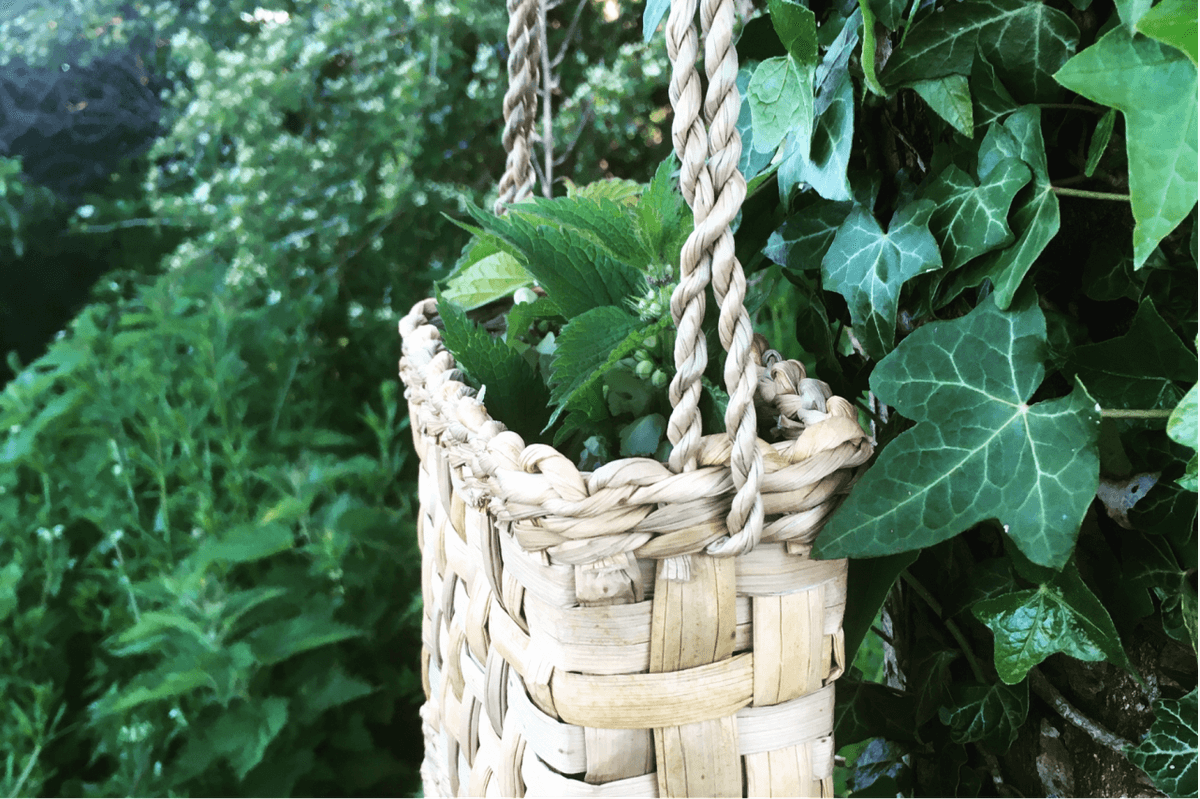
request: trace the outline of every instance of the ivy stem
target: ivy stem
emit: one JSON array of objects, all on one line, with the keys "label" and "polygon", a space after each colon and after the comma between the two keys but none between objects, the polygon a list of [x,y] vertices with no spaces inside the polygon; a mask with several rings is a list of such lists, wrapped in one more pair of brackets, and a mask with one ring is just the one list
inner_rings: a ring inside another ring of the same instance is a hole
[{"label": "ivy stem", "polygon": [[1039,108],[1065,110],[1081,111],[1090,113],[1101,114],[1105,113],[1108,109],[1104,108],[1085,106],[1063,103],[1044,103],[1037,104]]},{"label": "ivy stem", "polygon": [[1051,191],[1061,196],[1080,197],[1078,198],[1123,202],[1130,202],[1131,196],[1127,194],[1120,194],[1067,188],[1060,186],[1051,186]]},{"label": "ivy stem", "polygon": [[1174,411],[1170,409],[1101,409],[1101,416],[1104,418],[1127,419],[1168,419]]},{"label": "ivy stem", "polygon": [[969,664],[975,678],[980,683],[986,683],[987,679],[969,644],[959,628],[952,620],[944,617],[941,605],[909,571],[906,570],[900,573],[903,580],[930,608],[942,621],[948,630],[955,639]]},{"label": "ivy stem", "polygon": [[899,47],[903,47],[908,32],[919,4],[921,0],[913,0],[909,9],[907,16],[904,21]]},{"label": "ivy stem", "polygon": [[1035,666],[1029,673],[1030,686],[1034,693],[1058,712],[1062,718],[1075,726],[1085,733],[1097,743],[1110,749],[1119,754],[1124,755],[1127,749],[1132,748],[1132,743],[1110,732],[1098,723],[1088,717],[1073,706],[1063,696],[1045,677]]}]

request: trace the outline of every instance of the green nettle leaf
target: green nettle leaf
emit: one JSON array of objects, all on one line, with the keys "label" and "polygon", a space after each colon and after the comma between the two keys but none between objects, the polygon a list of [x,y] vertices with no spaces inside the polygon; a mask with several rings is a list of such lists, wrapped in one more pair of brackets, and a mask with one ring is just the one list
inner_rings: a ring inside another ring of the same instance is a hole
[{"label": "green nettle leaf", "polygon": [[643,37],[645,42],[649,42],[653,37],[659,25],[666,14],[670,7],[670,0],[647,0],[643,15]]},{"label": "green nettle leaf", "polygon": [[517,288],[533,285],[532,277],[511,254],[503,252],[497,252],[478,261],[454,275],[447,283],[443,296],[467,310],[472,310],[509,295]]},{"label": "green nettle leaf", "polygon": [[994,67],[984,58],[977,54],[972,65],[969,82],[973,105],[973,118],[976,126],[987,126],[1000,119],[1019,106],[1000,80]]},{"label": "green nettle leaf", "polygon": [[319,610],[300,616],[262,626],[247,636],[247,640],[255,657],[265,664],[272,664],[285,660],[302,652],[365,634],[363,630],[322,617]]},{"label": "green nettle leaf", "polygon": [[1007,223],[1009,208],[1016,194],[1030,179],[1030,170],[1017,158],[1008,158],[998,163],[976,183],[972,177],[957,166],[949,165],[922,193],[922,197],[933,201],[937,205],[928,226],[940,243],[943,262],[947,268],[957,268],[976,256],[1011,243],[1014,237]]},{"label": "green nettle leaf", "polygon": [[606,306],[589,311],[574,318],[563,328],[557,339],[557,347],[552,366],[550,400],[556,407],[546,427],[553,423],[570,406],[574,399],[602,378],[609,367],[638,348],[646,335],[645,324],[637,317],[618,307]]},{"label": "green nettle leaf", "polygon": [[935,113],[958,131],[969,138],[973,136],[974,127],[971,95],[966,75],[952,74],[938,78],[916,81],[908,85],[924,100]]},{"label": "green nettle leaf", "polygon": [[997,684],[985,685],[955,685],[952,689],[954,704],[942,707],[939,712],[940,721],[950,728],[951,739],[957,743],[983,741],[1003,753],[1010,747],[1027,716],[1029,700],[1027,683],[1023,682],[1016,685]]},{"label": "green nettle leaf", "polygon": [[881,75],[883,84],[894,87],[920,80],[938,78],[949,74],[970,75],[977,47],[981,55],[989,61],[1012,94],[1023,102],[1053,102],[1058,92],[1051,75],[1076,51],[1079,30],[1066,14],[1040,2],[1025,0],[964,0],[924,14],[909,28],[904,44],[893,53]]},{"label": "green nettle leaf", "polygon": [[1094,131],[1090,143],[1084,173],[1087,177],[1092,177],[1109,143],[1115,122],[1115,109],[1109,109],[1101,118]]},{"label": "green nettle leaf", "polygon": [[1190,797],[1196,795],[1198,786],[1197,769],[1197,689],[1193,690],[1179,700],[1162,699],[1154,703],[1155,719],[1146,738],[1137,747],[1127,750],[1127,755],[1131,761],[1149,775],[1157,788],[1170,797]]},{"label": "green nettle leaf", "polygon": [[529,443],[537,440],[549,412],[550,393],[532,366],[518,351],[474,324],[463,311],[451,302],[439,300],[439,310],[444,326],[443,338],[447,347],[454,354],[458,365],[472,379],[485,389],[483,400],[491,415],[519,434]]},{"label": "green nettle leaf", "polygon": [[588,236],[614,257],[622,262],[643,268],[654,260],[653,253],[648,252],[638,234],[634,211],[629,204],[606,198],[576,194],[572,197],[552,199],[533,197],[510,207],[510,213],[547,220]]},{"label": "green nettle leaf", "polygon": [[208,538],[200,548],[197,555],[200,564],[207,564],[216,561],[235,563],[251,562],[291,549],[295,544],[295,538],[290,525],[274,522],[263,524],[249,523],[238,525],[220,535]]},{"label": "green nettle leaf", "polygon": [[[648,251],[662,263],[675,264],[679,262],[680,250],[693,228],[693,217],[690,210],[678,189],[674,173],[678,168],[678,162],[673,153],[657,167],[655,174],[643,193],[634,211],[636,216],[637,230]],[[745,112],[745,103],[741,111]]]},{"label": "green nettle leaf", "polygon": [[1045,319],[1032,298],[1017,304],[1005,314],[989,298],[964,318],[921,326],[875,367],[870,386],[878,397],[918,424],[884,447],[879,457],[821,533],[813,552],[818,558],[872,557],[931,546],[987,519],[1000,519],[1013,542],[1034,562],[1059,569],[1069,559],[1081,522],[1099,484],[1098,441],[1100,409],[1079,383],[1069,396],[1029,405],[1028,400],[1043,379],[1047,343]]},{"label": "green nettle leaf", "polygon": [[1140,268],[1160,241],[1180,223],[1197,203],[1197,66],[1178,50],[1118,26],[1067,63],[1054,76],[1063,86],[1096,102],[1110,106],[1124,113],[1131,199],[1135,221],[1134,240],[1134,268]]},{"label": "green nettle leaf", "polygon": [[752,116],[753,146],[760,151],[773,153],[789,132],[800,139],[811,138],[813,123],[813,64],[801,65],[791,55],[766,59],[756,69],[747,88],[747,98]]},{"label": "green nettle leaf", "polygon": [[811,142],[806,142],[803,136],[789,135],[778,172],[778,181],[781,198],[785,200],[798,183],[807,183],[821,196],[829,200],[842,201],[850,200],[852,196],[847,173],[854,128],[854,99],[852,82],[847,72],[835,89],[830,104],[817,120]]},{"label": "green nettle leaf", "polygon": [[[1200,410],[1197,394],[1197,385],[1193,385],[1176,407],[1169,418],[1167,428],[1167,435],[1175,441],[1194,450],[1198,449],[1198,417]],[[1197,491],[1197,456],[1193,455],[1189,461],[1184,475],[1177,480],[1178,484],[1193,492]]]},{"label": "green nettle leaf", "polygon": [[1183,397],[1184,391],[1178,384],[1192,382],[1196,376],[1196,358],[1158,312],[1150,300],[1143,300],[1126,334],[1100,343],[1077,347],[1068,364],[1091,393],[1104,407],[1130,409],[1173,409]]},{"label": "green nettle leaf", "polygon": [[993,124],[980,147],[979,170],[984,174],[1010,157],[1020,158],[1032,171],[1034,181],[1016,195],[1009,220],[1017,240],[1007,247],[987,253],[952,278],[945,293],[947,297],[955,296],[962,288],[978,286],[986,276],[992,281],[997,305],[1002,309],[1008,308],[1026,275],[1045,248],[1058,232],[1060,224],[1059,201],[1051,188],[1040,122],[1040,109],[1035,106],[1024,106],[1006,119],[1002,126]]},{"label": "green nettle leaf", "polygon": [[772,24],[781,41],[787,49],[789,54],[799,65],[816,65],[818,52],[815,14],[804,5],[794,0],[769,0],[768,5]]},{"label": "green nettle leaf", "polygon": [[801,271],[819,268],[823,259],[833,242],[838,230],[854,206],[848,202],[833,202],[817,198],[800,206],[770,238],[764,252],[772,261],[793,271]]},{"label": "green nettle leaf", "polygon": [[1163,43],[1176,48],[1187,54],[1193,63],[1197,63],[1198,53],[1198,35],[1197,4],[1191,0],[1163,0],[1159,4],[1145,13],[1136,23],[1136,30]]},{"label": "green nettle leaf", "polygon": [[994,635],[994,660],[998,675],[1005,683],[1014,684],[1023,680],[1030,669],[1054,653],[1061,652],[1083,661],[1108,661],[1134,672],[1108,612],[1079,576],[1077,568],[1072,563],[1051,580],[1035,589],[1018,591],[976,603],[972,609],[975,616],[992,630]]},{"label": "green nettle leaf", "polygon": [[864,347],[873,358],[881,358],[893,348],[899,294],[904,282],[921,273],[938,269],[942,265],[937,244],[928,227],[934,204],[927,200],[918,200],[898,209],[885,233],[869,210],[861,206],[856,207],[837,231],[834,241],[822,261],[823,286],[845,296],[850,311],[853,327]]}]

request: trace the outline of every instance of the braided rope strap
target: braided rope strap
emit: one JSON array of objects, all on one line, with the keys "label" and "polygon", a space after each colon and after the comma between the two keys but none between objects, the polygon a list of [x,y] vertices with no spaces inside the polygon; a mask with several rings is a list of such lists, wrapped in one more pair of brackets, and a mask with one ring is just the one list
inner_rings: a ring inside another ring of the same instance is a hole
[{"label": "braided rope strap", "polygon": [[494,207],[495,214],[501,214],[508,204],[519,201],[532,193],[534,178],[531,161],[530,139],[535,120],[539,77],[540,39],[538,33],[538,14],[539,0],[508,0],[509,27],[507,32],[509,85],[504,98],[503,109],[505,123],[503,142],[507,155],[506,169],[499,183],[499,197]]},{"label": "braided rope strap", "polygon": [[699,395],[707,356],[701,324],[705,309],[704,287],[711,281],[720,310],[718,333],[727,354],[723,378],[730,398],[724,421],[732,442],[731,467],[736,493],[726,522],[730,535],[710,544],[707,553],[722,558],[748,553],[761,539],[764,514],[762,502],[763,460],[758,444],[754,398],[759,373],[752,359],[753,329],[744,306],[746,286],[743,270],[735,255],[731,225],[745,199],[746,183],[738,167],[742,144],[736,126],[741,101],[736,85],[738,65],[733,39],[735,13],[733,0],[705,0],[701,9],[708,87],[704,107],[708,128],[705,160],[701,160],[696,123],[698,85],[694,22],[696,0],[673,0],[667,29],[668,51],[672,64],[671,99],[676,113],[672,139],[682,164],[681,187],[693,208],[695,228],[682,249],[679,285],[672,297],[671,310],[678,329],[675,351],[676,375],[669,391],[673,409],[667,433],[674,447],[670,463],[673,471],[694,470],[700,435]]}]

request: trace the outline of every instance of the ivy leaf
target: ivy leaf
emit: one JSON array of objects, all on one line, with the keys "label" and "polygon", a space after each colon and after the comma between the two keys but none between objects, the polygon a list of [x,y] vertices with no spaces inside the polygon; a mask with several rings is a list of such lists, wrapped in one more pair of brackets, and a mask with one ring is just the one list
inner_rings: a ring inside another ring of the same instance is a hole
[{"label": "ivy leaf", "polygon": [[1030,179],[1030,170],[1016,158],[1009,158],[1000,162],[977,183],[958,166],[950,165],[922,192],[922,196],[936,203],[929,227],[940,243],[942,259],[947,268],[957,268],[973,258],[998,247],[1007,246],[1014,238],[1006,220],[1015,195]]},{"label": "ivy leaf", "polygon": [[737,124],[737,129],[743,144],[741,155],[739,161],[739,169],[748,181],[753,180],[770,164],[775,154],[774,150],[764,152],[759,149],[754,136],[754,127],[748,88],[754,70],[749,67],[742,67],[739,71],[737,79],[737,88],[742,99]]},{"label": "ivy leaf", "polygon": [[819,117],[826,111],[839,91],[843,79],[848,73],[850,59],[858,43],[862,23],[861,10],[856,6],[827,50],[816,70],[815,77],[816,97],[814,103],[814,114]]},{"label": "ivy leaf", "polygon": [[[1198,415],[1200,415],[1200,406],[1197,395],[1197,385],[1193,385],[1176,407],[1169,418],[1167,426],[1167,434],[1173,440],[1194,450],[1198,449]],[[1185,474],[1177,480],[1178,484],[1192,492],[1197,492],[1197,456],[1194,454],[1188,463]]]},{"label": "ivy leaf", "polygon": [[517,288],[533,285],[533,278],[512,255],[505,252],[495,252],[460,271],[450,278],[442,295],[467,311],[472,310],[509,295]]},{"label": "ivy leaf", "polygon": [[815,14],[804,5],[794,0],[769,0],[768,5],[772,24],[781,41],[787,49],[790,56],[800,65],[815,65],[818,59],[816,24]]},{"label": "ivy leaf", "polygon": [[834,733],[840,747],[879,736],[895,741],[918,743],[917,731],[904,724],[904,720],[915,719],[916,702],[914,697],[878,683],[863,681],[848,675],[840,679],[835,697],[834,722]]},{"label": "ivy leaf", "polygon": [[1002,125],[993,124],[981,145],[979,155],[980,171],[984,172],[1009,157],[1017,157],[1031,169],[1034,178],[1032,184],[1022,189],[1014,201],[1014,209],[1008,217],[1017,240],[1011,245],[988,253],[954,276],[948,285],[946,296],[953,297],[965,287],[978,286],[986,276],[992,281],[998,308],[1007,309],[1029,270],[1060,228],[1059,200],[1051,189],[1044,144],[1040,124],[1040,109],[1035,106],[1024,106],[1009,116]]},{"label": "ivy leaf", "polygon": [[1027,682],[1014,685],[999,684],[954,686],[951,692],[955,700],[954,704],[942,707],[939,712],[940,721],[950,728],[951,739],[957,743],[982,741],[1002,753],[1008,750],[1027,716],[1029,702]]},{"label": "ivy leaf", "polygon": [[1100,343],[1077,347],[1068,366],[1104,407],[1130,409],[1174,409],[1185,393],[1176,383],[1191,383],[1196,377],[1196,358],[1159,314],[1150,300],[1143,299],[1126,334]]},{"label": "ivy leaf", "polygon": [[666,14],[670,7],[670,0],[646,0],[646,6],[643,13],[643,37],[645,42],[649,42],[653,37],[659,25]]},{"label": "ivy leaf", "polygon": [[881,358],[893,348],[899,294],[904,282],[921,273],[935,270],[942,265],[937,245],[928,227],[934,204],[927,200],[918,200],[898,209],[885,233],[870,211],[858,205],[838,229],[833,243],[822,261],[823,284],[827,289],[837,291],[846,298],[855,331],[871,358]]},{"label": "ivy leaf", "polygon": [[839,228],[849,215],[853,207],[850,202],[832,202],[809,194],[809,201],[801,205],[786,219],[784,223],[770,238],[764,252],[772,261],[796,272],[818,268],[833,242]]},{"label": "ivy leaf", "polygon": [[1124,114],[1132,209],[1135,222],[1134,239],[1134,268],[1140,268],[1160,241],[1182,221],[1197,203],[1197,66],[1178,50],[1118,26],[1070,61],[1053,76],[1064,86],[1096,102],[1116,108]]},{"label": "ivy leaf", "polygon": [[1197,688],[1178,700],[1162,699],[1154,703],[1155,719],[1146,738],[1136,747],[1127,750],[1128,759],[1150,776],[1156,787],[1170,797],[1188,797],[1197,795]]},{"label": "ivy leaf", "polygon": [[1151,7],[1153,0],[1114,0],[1121,23],[1131,30],[1135,26]]},{"label": "ivy leaf", "polygon": [[537,441],[548,413],[550,394],[532,366],[518,352],[473,323],[461,308],[449,301],[439,297],[438,309],[444,324],[443,340],[458,364],[470,378],[485,388],[484,401],[491,415],[519,434],[528,442]]},{"label": "ivy leaf", "polygon": [[1057,568],[1065,564],[1099,482],[1097,444],[1100,417],[1095,402],[1079,383],[1069,396],[1029,405],[1028,400],[1043,379],[1047,337],[1044,317],[1031,298],[1017,304],[1005,314],[989,298],[964,318],[924,325],[911,334],[875,368],[870,385],[878,397],[918,424],[888,444],[855,489],[830,519],[817,541],[813,555],[823,558],[880,556],[930,546],[993,517],[1007,525],[1008,535],[1033,562]]},{"label": "ivy leaf", "polygon": [[789,135],[778,172],[778,180],[781,196],[785,201],[796,184],[807,183],[821,196],[830,200],[846,201],[852,198],[847,172],[853,133],[854,100],[851,80],[847,72],[835,89],[829,105],[816,122],[811,141],[807,143],[802,135]]},{"label": "ivy leaf", "polygon": [[966,0],[950,4],[935,13],[926,13],[911,25],[903,45],[894,51],[880,77],[883,84],[893,86],[953,74],[970,75],[977,46],[1015,97],[1024,102],[1052,102],[1058,93],[1051,76],[1075,51],[1080,33],[1068,16],[1050,6],[1028,0]]},{"label": "ivy leaf", "polygon": [[1197,5],[1189,0],[1164,0],[1145,13],[1137,22],[1135,27],[1140,32],[1158,41],[1178,49],[1187,54],[1193,64],[1197,64],[1198,50],[1198,36]]},{"label": "ivy leaf", "polygon": [[994,660],[998,675],[1005,683],[1014,684],[1023,680],[1030,669],[1054,653],[1061,652],[1083,661],[1109,661],[1134,673],[1111,618],[1101,602],[1084,583],[1075,566],[1071,564],[1047,583],[1035,589],[1018,591],[976,603],[971,610],[976,618],[990,628],[994,635]]},{"label": "ivy leaf", "polygon": [[1098,165],[1106,150],[1113,131],[1115,120],[1115,109],[1110,108],[1097,124],[1090,142],[1084,173],[1086,177],[1092,177]]},{"label": "ivy leaf", "polygon": [[952,74],[937,78],[915,81],[907,86],[915,91],[936,114],[958,131],[969,138],[973,137],[974,129],[972,102],[967,77],[959,74]]},{"label": "ivy leaf", "polygon": [[849,578],[856,589],[848,595],[843,621],[847,662],[853,663],[858,649],[884,603],[891,588],[901,573],[917,559],[919,553],[914,551],[885,557],[851,560],[848,566]]},{"label": "ivy leaf", "polygon": [[894,31],[899,30],[906,10],[911,3],[907,0],[869,0],[869,4],[877,20],[889,30]]},{"label": "ivy leaf", "polygon": [[984,57],[977,55],[972,65],[969,82],[973,103],[973,117],[976,127],[989,125],[1005,116],[1019,106],[1000,80],[994,67]]},{"label": "ivy leaf", "polygon": [[813,83],[814,65],[801,64],[789,55],[767,59],[759,64],[750,80],[746,94],[751,113],[754,149],[772,154],[790,131],[798,140],[811,139],[813,124]]},{"label": "ivy leaf", "polygon": [[546,426],[553,424],[579,394],[601,379],[609,367],[638,348],[645,337],[665,325],[661,322],[649,331],[639,318],[616,306],[605,306],[588,311],[571,320],[557,337],[557,346],[550,379],[552,385],[550,400],[556,407]]}]

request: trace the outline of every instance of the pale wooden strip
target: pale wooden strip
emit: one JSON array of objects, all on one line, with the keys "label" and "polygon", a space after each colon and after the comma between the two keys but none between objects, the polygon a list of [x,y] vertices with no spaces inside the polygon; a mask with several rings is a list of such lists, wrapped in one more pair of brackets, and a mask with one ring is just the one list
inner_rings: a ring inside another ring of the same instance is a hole
[{"label": "pale wooden strip", "polygon": [[[479,567],[478,563],[464,540],[452,532],[452,528],[447,521],[442,526],[444,531],[443,538],[447,568],[468,584],[473,583]],[[461,609],[465,612],[466,607],[464,603]]]},{"label": "pale wooden strip", "polygon": [[737,594],[751,596],[765,596],[785,594],[806,590],[821,583],[844,578],[846,560],[818,561],[787,554],[786,545],[779,543],[760,543],[754,550],[737,558]]},{"label": "pale wooden strip", "polygon": [[[812,756],[814,772],[814,779],[821,780],[832,780],[834,757],[834,740],[831,734],[817,739],[812,744]],[[832,786],[827,795],[832,796]]]},{"label": "pale wooden strip", "polygon": [[452,528],[461,540],[466,540],[466,532],[465,517],[467,508],[463,499],[462,490],[455,490],[451,495],[451,502],[448,514]]},{"label": "pale wooden strip", "polygon": [[564,799],[572,797],[584,797],[590,799],[638,799],[658,796],[655,774],[651,774],[619,780],[599,785],[591,785],[581,780],[573,779],[557,773],[540,761],[531,748],[526,747],[522,764],[522,777],[526,786],[525,797],[552,797],[556,799]]},{"label": "pale wooden strip", "polygon": [[611,728],[648,728],[680,725],[733,714],[751,701],[753,686],[753,654],[744,653],[713,664],[667,673],[628,675],[585,675],[555,670],[549,682],[558,716],[570,724]]},{"label": "pale wooden strip", "polygon": [[488,724],[481,717],[482,703],[475,697],[468,692],[464,694],[464,719],[466,738],[460,742],[465,750],[468,766],[473,767],[480,741],[480,727],[488,728]]},{"label": "pale wooden strip", "polygon": [[794,668],[791,672],[795,679],[787,686],[782,698],[787,700],[815,691],[824,685],[824,681],[829,672],[831,660],[830,644],[832,639],[824,634],[825,608],[825,583],[807,591],[784,597],[785,606],[790,608],[789,620],[793,633],[787,640],[793,644],[791,655]]},{"label": "pale wooden strip", "polygon": [[474,581],[471,585],[469,600],[465,609],[466,613],[467,644],[475,658],[480,661],[485,660],[490,646],[488,635],[487,620],[490,610],[493,593],[489,582],[481,570],[477,570]]},{"label": "pale wooden strip", "polygon": [[542,712],[533,705],[519,679],[510,671],[509,691],[509,712],[504,721],[505,729],[514,724],[526,741],[526,746],[557,771],[565,773],[583,773],[587,770],[586,748],[583,728],[574,725],[564,724]]},{"label": "pale wooden strip", "polygon": [[651,602],[622,605],[564,608],[548,605],[530,594],[526,598],[526,611],[530,632],[531,646],[544,653],[558,669],[596,674],[624,674],[646,671],[649,666]]},{"label": "pale wooden strip", "polygon": [[732,654],[736,633],[736,567],[733,559],[718,559],[703,555],[690,556],[691,577],[687,582],[664,578],[662,564],[655,582],[656,587],[652,607],[650,672],[669,672],[722,660]]},{"label": "pale wooden strip", "polygon": [[468,543],[479,559],[479,570],[487,580],[492,592],[500,596],[503,564],[498,537],[490,517],[486,511],[474,508],[467,508],[465,522]]},{"label": "pale wooden strip", "polygon": [[501,797],[519,797],[525,795],[525,786],[521,776],[521,766],[526,746],[526,740],[522,733],[522,725],[515,720],[506,721],[501,739],[501,751],[497,761],[495,785]]},{"label": "pale wooden strip", "polygon": [[485,694],[483,698],[487,714],[493,728],[494,733],[500,737],[503,733],[503,722],[507,713],[508,705],[508,684],[510,668],[509,664],[496,649],[492,648],[488,653],[485,665]]},{"label": "pale wooden strip", "polygon": [[464,646],[460,653],[459,659],[460,671],[463,677],[464,687],[464,696],[469,695],[481,702],[487,694],[485,672],[483,666],[473,656],[468,647]]},{"label": "pale wooden strip", "polygon": [[509,536],[500,535],[501,550],[506,571],[511,572],[529,593],[534,594],[545,603],[560,606],[571,606],[576,604],[574,577],[574,568],[568,565],[556,566],[544,566],[539,558],[524,551]]},{"label": "pale wooden strip", "polygon": [[738,751],[743,755],[765,752],[773,749],[795,745],[830,735],[833,727],[834,695],[834,685],[830,684],[812,693],[777,705],[761,707],[745,707],[738,711]]},{"label": "pale wooden strip", "polygon": [[456,697],[462,698],[465,682],[462,674],[460,656],[465,644],[465,632],[460,621],[456,620],[450,626],[442,642],[444,659],[443,664],[447,681]]},{"label": "pale wooden strip", "polygon": [[737,596],[735,604],[737,625],[733,651],[737,653],[744,652],[750,649],[752,644],[752,598],[743,596]]},{"label": "pale wooden strip", "polygon": [[664,764],[659,766],[658,777],[659,794],[665,796],[742,797],[742,764],[736,750],[737,737],[736,720],[732,715],[719,718],[662,729],[662,745],[655,750],[664,752]]},{"label": "pale wooden strip", "polygon": [[654,771],[654,750],[651,730],[605,729],[586,727],[584,733],[587,767],[584,781],[591,784],[601,784],[620,779],[650,774]]},{"label": "pale wooden strip", "polygon": [[493,606],[489,614],[489,629],[492,646],[512,667],[520,676],[525,677],[528,671],[527,656],[530,638],[517,624],[493,596]]},{"label": "pale wooden strip", "polygon": [[440,508],[448,514],[451,501],[450,496],[452,489],[450,474],[450,467],[446,451],[442,447],[438,447],[433,450],[429,463],[435,480]]}]

